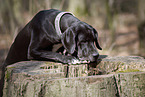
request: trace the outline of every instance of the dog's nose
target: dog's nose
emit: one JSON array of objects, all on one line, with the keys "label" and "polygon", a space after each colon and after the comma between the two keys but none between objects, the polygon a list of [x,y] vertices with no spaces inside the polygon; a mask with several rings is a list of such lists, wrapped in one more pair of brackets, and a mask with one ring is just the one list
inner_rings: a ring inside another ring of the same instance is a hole
[{"label": "dog's nose", "polygon": [[95,57],[98,57],[99,55],[97,52],[96,54],[91,54]]},{"label": "dog's nose", "polygon": [[95,62],[98,58],[99,56],[98,52],[97,54],[93,54],[93,56],[95,60]]}]

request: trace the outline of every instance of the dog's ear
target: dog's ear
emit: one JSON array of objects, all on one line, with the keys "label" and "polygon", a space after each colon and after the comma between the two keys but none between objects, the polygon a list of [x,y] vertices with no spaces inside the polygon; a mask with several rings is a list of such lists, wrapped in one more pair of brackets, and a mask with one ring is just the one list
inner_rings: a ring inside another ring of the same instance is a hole
[{"label": "dog's ear", "polygon": [[98,35],[97,31],[93,28],[93,31],[95,35],[95,42],[98,49],[102,50],[102,49],[99,44],[98,39]]},{"label": "dog's ear", "polygon": [[75,50],[76,46],[75,38],[75,34],[71,28],[70,28],[66,29],[66,30],[62,35],[61,40],[64,47],[67,51],[68,53],[73,54]]}]

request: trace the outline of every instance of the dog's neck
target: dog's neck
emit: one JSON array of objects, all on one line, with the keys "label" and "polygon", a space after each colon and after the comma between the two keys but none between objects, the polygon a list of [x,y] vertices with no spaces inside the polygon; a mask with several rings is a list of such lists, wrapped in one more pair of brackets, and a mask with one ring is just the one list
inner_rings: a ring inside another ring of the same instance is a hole
[{"label": "dog's neck", "polygon": [[62,30],[60,25],[62,24],[60,22],[62,17],[67,14],[75,16],[71,13],[69,12],[61,12],[56,16],[55,21],[55,27],[57,34],[61,37],[62,33],[61,29]]},{"label": "dog's neck", "polygon": [[60,21],[60,27],[62,34],[67,28],[71,27],[75,27],[74,22],[75,24],[80,22],[81,21],[72,15],[70,14],[66,14],[64,15],[63,15]]}]

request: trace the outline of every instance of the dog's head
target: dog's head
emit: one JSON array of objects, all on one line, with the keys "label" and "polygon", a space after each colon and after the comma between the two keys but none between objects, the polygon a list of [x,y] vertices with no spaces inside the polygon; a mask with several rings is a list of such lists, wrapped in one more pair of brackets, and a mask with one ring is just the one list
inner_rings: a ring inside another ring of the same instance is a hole
[{"label": "dog's head", "polygon": [[102,49],[99,44],[98,41],[98,34],[96,30],[91,26],[83,22],[81,22],[76,25],[77,26],[72,26],[66,29],[67,30],[63,33],[62,38],[61,40],[64,47],[67,51],[69,53],[72,55],[75,53],[77,53],[75,57],[79,58],[81,60],[87,60],[92,62],[97,60],[99,56],[99,54],[96,48],[96,47],[101,50],[102,50]]}]

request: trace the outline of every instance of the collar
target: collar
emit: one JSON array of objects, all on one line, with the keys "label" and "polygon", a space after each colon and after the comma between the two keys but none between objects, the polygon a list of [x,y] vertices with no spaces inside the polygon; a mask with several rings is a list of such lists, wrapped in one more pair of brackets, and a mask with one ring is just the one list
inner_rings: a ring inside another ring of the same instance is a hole
[{"label": "collar", "polygon": [[58,35],[61,37],[62,33],[60,27],[60,21],[63,15],[68,14],[70,14],[74,16],[72,13],[68,12],[61,12],[56,16],[55,21],[55,29]]}]

